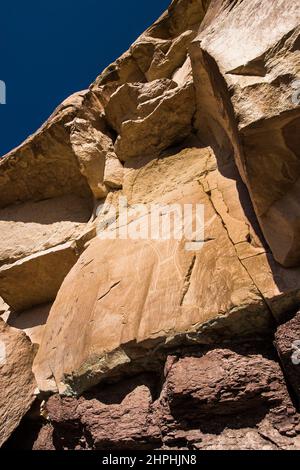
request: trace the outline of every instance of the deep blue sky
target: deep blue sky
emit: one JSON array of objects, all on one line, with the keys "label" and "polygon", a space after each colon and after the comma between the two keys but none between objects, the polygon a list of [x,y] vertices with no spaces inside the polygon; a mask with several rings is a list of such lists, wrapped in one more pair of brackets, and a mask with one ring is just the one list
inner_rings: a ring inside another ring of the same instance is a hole
[{"label": "deep blue sky", "polygon": [[1,0],[0,55],[0,80],[6,81],[7,93],[7,105],[0,105],[0,156],[19,144],[42,124],[61,101],[74,92],[86,88],[106,66],[120,56],[144,30],[171,4],[171,0],[52,0],[48,1],[34,0]]}]

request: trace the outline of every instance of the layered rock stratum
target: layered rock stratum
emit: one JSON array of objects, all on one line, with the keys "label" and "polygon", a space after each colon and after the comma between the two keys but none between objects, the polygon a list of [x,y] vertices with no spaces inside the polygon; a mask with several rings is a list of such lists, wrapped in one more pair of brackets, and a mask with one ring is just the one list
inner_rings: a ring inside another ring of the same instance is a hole
[{"label": "layered rock stratum", "polygon": [[[294,86],[300,78],[300,6],[291,0],[173,0],[168,10],[86,89],[65,100],[35,134],[0,160],[0,444],[8,448],[65,449],[300,449],[300,331],[298,310],[300,306],[300,107],[299,90]],[[142,237],[140,230],[154,205],[175,206],[183,209],[186,203],[204,207],[203,228],[190,241],[184,235],[176,238]],[[109,211],[114,207],[120,224],[138,237],[106,237],[116,231]],[[123,221],[119,201],[123,201],[131,216]]]}]

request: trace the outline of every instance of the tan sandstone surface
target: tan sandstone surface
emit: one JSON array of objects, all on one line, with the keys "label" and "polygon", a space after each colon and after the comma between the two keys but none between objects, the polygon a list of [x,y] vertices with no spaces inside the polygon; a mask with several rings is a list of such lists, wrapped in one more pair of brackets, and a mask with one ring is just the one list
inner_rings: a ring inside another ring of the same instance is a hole
[{"label": "tan sandstone surface", "polygon": [[10,327],[0,318],[0,378],[1,382],[0,395],[0,446],[7,440],[10,435],[19,424],[22,418],[29,409],[34,400],[34,393],[36,388],[36,384],[32,370],[32,363],[34,356],[34,348],[30,341],[25,334],[20,332],[16,329]]},{"label": "tan sandstone surface", "polygon": [[[276,2],[253,0],[238,1],[233,6],[229,0],[212,0],[205,20],[201,26],[199,34],[193,43],[190,51],[193,66],[197,101],[198,105],[197,110],[196,126],[200,135],[208,142],[214,142],[221,159],[234,152],[235,159],[241,175],[248,188],[260,225],[277,261],[286,266],[293,266],[299,264],[299,211],[298,203],[299,195],[299,106],[292,98],[295,92],[293,85],[300,73],[299,30],[300,12],[298,3],[291,0]],[[275,230],[279,224],[281,229]]]}]

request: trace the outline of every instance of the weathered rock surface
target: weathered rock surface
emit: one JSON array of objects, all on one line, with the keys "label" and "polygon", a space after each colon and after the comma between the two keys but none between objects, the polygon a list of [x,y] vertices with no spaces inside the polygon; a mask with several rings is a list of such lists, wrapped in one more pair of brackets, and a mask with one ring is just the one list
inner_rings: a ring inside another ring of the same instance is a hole
[{"label": "weathered rock surface", "polygon": [[[300,440],[299,415],[294,408],[287,391],[282,371],[268,350],[252,344],[246,344],[211,350],[200,357],[191,357],[180,359],[177,363],[174,357],[168,372],[163,402],[163,406],[167,406],[171,415],[177,421],[171,428],[181,427],[186,431],[197,429],[198,433],[198,443],[194,446],[199,449],[254,449],[299,448]],[[174,431],[168,440],[170,444],[180,436]],[[190,441],[197,440],[197,433],[191,432]]]},{"label": "weathered rock surface", "polygon": [[[210,171],[212,182],[216,168],[216,161],[210,148],[191,147],[170,155],[164,159],[152,160],[141,169],[126,168],[123,194],[127,197],[129,205],[141,202],[150,204],[156,202],[172,204],[199,203],[205,206],[205,237],[202,250],[187,251],[184,236],[179,240],[107,239],[95,238],[64,282],[50,313],[41,347],[36,358],[34,370],[41,390],[55,390],[58,383],[61,392],[81,391],[96,383],[105,375],[123,366],[134,367],[134,363],[142,361],[146,351],[149,363],[156,360],[150,352],[165,344],[180,340],[188,342],[190,334],[199,343],[237,334],[242,335],[267,332],[272,320],[268,306],[239,258],[226,228],[204,188],[204,176]],[[237,218],[241,215],[240,223],[244,228],[244,236],[240,230],[239,235],[246,244],[249,229],[245,215],[240,207]],[[129,231],[139,230],[134,219],[128,226]]]},{"label": "weathered rock surface", "polygon": [[[152,397],[149,389],[141,379],[141,384],[132,387],[132,380],[127,384],[123,384],[122,394],[120,394],[120,404],[114,404],[101,403],[101,392],[98,400],[94,397],[88,400],[84,399],[78,401],[75,399],[62,399],[57,396],[53,396],[47,403],[46,411],[51,421],[59,425],[64,421],[70,422],[79,421],[86,430],[87,434],[91,435],[96,448],[118,449],[119,448],[135,449],[142,448],[151,448],[160,441],[160,430],[151,419],[150,415],[151,411]],[[117,397],[113,395],[110,397],[104,395],[104,399],[116,399]],[[127,396],[123,393],[128,390]]]},{"label": "weathered rock surface", "polygon": [[7,311],[9,308],[9,307],[0,296],[0,316],[4,315]]},{"label": "weathered rock surface", "polygon": [[275,335],[275,345],[279,355],[281,362],[289,383],[293,389],[298,406],[300,403],[300,360],[300,313],[298,312],[292,319],[279,327]]},{"label": "weathered rock surface", "polygon": [[[130,206],[139,203],[150,204],[155,202],[166,203],[202,203],[205,208],[205,242],[201,251],[186,251],[184,239],[166,241],[144,240],[94,240],[65,281],[54,304],[46,327],[44,340],[35,362],[35,372],[41,390],[55,390],[58,383],[61,391],[81,392],[106,376],[142,363],[146,351],[149,365],[156,362],[159,349],[178,341],[212,342],[225,337],[265,333],[270,327],[273,317],[278,318],[288,309],[296,306],[299,298],[299,270],[291,274],[274,263],[274,273],[286,273],[284,286],[271,273],[266,252],[251,222],[253,214],[245,209],[249,203],[246,192],[238,189],[236,173],[227,166],[227,179],[218,171],[215,157],[211,149],[197,146],[197,141],[193,141],[194,146],[178,150],[163,158],[143,162],[136,160],[126,163],[123,193]],[[140,229],[129,223],[129,230]],[[255,272],[250,266],[256,261]],[[265,291],[260,285],[264,279]]]},{"label": "weathered rock surface", "polygon": [[181,141],[191,133],[192,125],[192,118],[195,110],[194,105],[194,89],[191,82],[179,88],[174,81],[162,79],[145,84],[124,84],[112,95],[105,109],[107,118],[110,124],[119,134],[115,144],[116,153],[122,162],[138,156],[154,156],[171,145]]},{"label": "weathered rock surface", "polygon": [[19,424],[21,420],[30,408],[35,398],[34,393],[36,386],[35,380],[32,371],[32,363],[34,356],[34,349],[26,335],[13,328],[10,327],[0,318],[0,380],[1,384],[0,391],[0,447],[8,439],[10,435]]},{"label": "weathered rock surface", "polygon": [[[118,160],[114,152],[113,142],[110,136],[103,132],[104,123],[101,130],[93,125],[88,121],[84,119],[76,118],[71,125],[71,136],[70,138],[73,150],[79,162],[82,174],[86,177],[90,187],[96,199],[104,198],[107,194],[110,187],[122,187],[122,176],[123,168],[121,164]],[[114,166],[111,165],[114,160]],[[107,162],[109,166],[107,169]]]},{"label": "weathered rock surface", "polygon": [[112,93],[116,90],[118,86],[125,83],[150,82],[157,79],[163,78],[167,78],[171,79],[184,64],[188,56],[188,48],[190,43],[195,36],[208,7],[209,0],[174,0],[167,11],[144,33],[139,37],[129,50],[113,63],[99,75],[91,87],[92,91],[98,96],[103,105],[108,102]]},{"label": "weathered rock surface", "polygon": [[[9,326],[2,326],[12,348],[15,334],[27,341],[22,360],[30,372],[33,357],[29,339],[39,348],[33,367],[40,392],[52,395],[40,409],[43,425],[36,440],[30,427],[38,431],[39,421],[31,422],[36,410],[19,426],[19,436],[28,435],[35,449],[300,449],[300,425],[298,409],[299,390],[298,351],[300,290],[299,201],[299,113],[294,82],[300,75],[299,39],[300,7],[290,0],[270,4],[267,0],[173,0],[168,10],[118,59],[106,69],[86,91],[80,92],[64,101],[39,131],[0,161],[0,314]],[[181,214],[186,204],[202,205],[205,223],[197,227],[195,214],[187,232],[160,239],[159,233],[175,227],[176,214],[171,217],[170,208]],[[22,403],[12,395],[13,425],[4,427],[5,441],[29,408],[32,398],[29,391]],[[276,330],[275,341],[285,379],[271,342]],[[157,218],[150,218],[152,207],[161,208]],[[10,387],[20,382],[12,374]],[[124,215],[124,207],[129,210],[127,220]]]},{"label": "weathered rock surface", "polygon": [[84,117],[96,126],[95,122],[102,122],[100,112],[101,107],[96,97],[89,92],[83,92],[74,95],[68,99],[57,109],[44,126],[19,147],[2,158],[0,162],[0,270],[0,294],[12,309],[23,310],[44,302],[53,301],[64,278],[75,262],[84,245],[84,240],[89,238],[88,233],[93,237],[92,228],[87,224],[92,214],[92,195],[87,181],[81,172],[79,157],[73,152],[70,140],[70,123],[78,116]]},{"label": "weathered rock surface", "polygon": [[169,357],[166,363],[164,383],[160,390],[160,375],[140,375],[115,384],[96,388],[79,398],[62,398],[56,394],[47,401],[43,414],[49,423],[42,428],[34,445],[34,449],[117,449],[121,450],[138,449],[234,449],[253,450],[300,449],[300,418],[289,397],[281,370],[268,350],[259,343],[243,345],[234,345],[224,348],[198,350],[198,354],[180,357],[175,355]]},{"label": "weathered rock surface", "polygon": [[52,301],[55,297],[65,277],[77,260],[78,256],[77,246],[75,242],[68,242],[64,244],[29,256],[9,265],[3,265],[0,269],[0,291],[2,296],[9,306],[15,310],[24,310],[34,306]]},{"label": "weathered rock surface", "polygon": [[0,292],[6,302],[11,307],[19,310],[54,300],[58,290],[64,278],[76,261],[83,248],[84,240],[93,236],[92,223],[88,224],[91,213],[91,202],[75,195],[65,195],[55,198],[33,202],[27,202],[9,206],[0,210]]},{"label": "weathered rock surface", "polygon": [[197,113],[196,126],[202,138],[214,145],[220,159],[229,158],[234,154],[237,165],[247,186],[262,229],[277,261],[286,266],[293,266],[299,264],[300,258],[299,235],[299,144],[300,114],[299,107],[292,97],[295,92],[293,84],[299,77],[300,71],[299,31],[300,15],[299,5],[291,0],[271,3],[267,0],[244,0],[233,3],[227,0],[212,0],[208,11],[197,38],[191,46],[191,52],[197,100]]},{"label": "weathered rock surface", "polygon": [[0,210],[0,266],[4,264],[10,264],[29,255],[51,248],[69,241],[76,238],[84,230],[91,214],[91,207],[89,202],[82,198],[70,195],[34,202],[28,202],[9,206],[4,209]]},{"label": "weathered rock surface", "polygon": [[74,193],[86,197],[90,197],[90,191],[86,180],[81,174],[78,163],[70,144],[69,129],[66,125],[74,119],[78,112],[86,104],[87,108],[96,106],[92,94],[79,93],[66,100],[40,129],[23,144],[2,158],[0,164],[1,173],[0,186],[0,202],[2,207],[18,202],[51,198],[67,194]]},{"label": "weathered rock surface", "polygon": [[36,345],[40,345],[42,340],[45,326],[52,304],[43,304],[26,311],[18,312],[9,312],[5,320],[8,325],[12,327],[16,328],[25,332],[30,339],[32,343]]}]

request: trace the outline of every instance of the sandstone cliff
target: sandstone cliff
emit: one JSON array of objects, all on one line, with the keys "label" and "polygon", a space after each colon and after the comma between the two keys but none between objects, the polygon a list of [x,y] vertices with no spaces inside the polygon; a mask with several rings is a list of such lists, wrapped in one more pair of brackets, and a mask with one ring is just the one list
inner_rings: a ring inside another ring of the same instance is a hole
[{"label": "sandstone cliff", "polygon": [[[165,13],[124,54],[99,75],[91,87],[66,99],[35,134],[0,160],[0,384],[0,443],[13,448],[56,449],[134,449],[177,448],[200,449],[300,449],[300,360],[296,343],[300,338],[300,242],[300,109],[293,85],[300,76],[300,6],[291,0],[174,0]],[[201,204],[204,209],[204,226],[200,236],[195,231],[191,249],[187,249],[187,238],[108,238],[100,235],[113,229],[108,208],[115,208],[119,217],[119,200],[126,200],[128,210],[143,204],[144,215],[133,212],[124,225],[130,230],[136,230],[155,204],[174,205]]]}]

